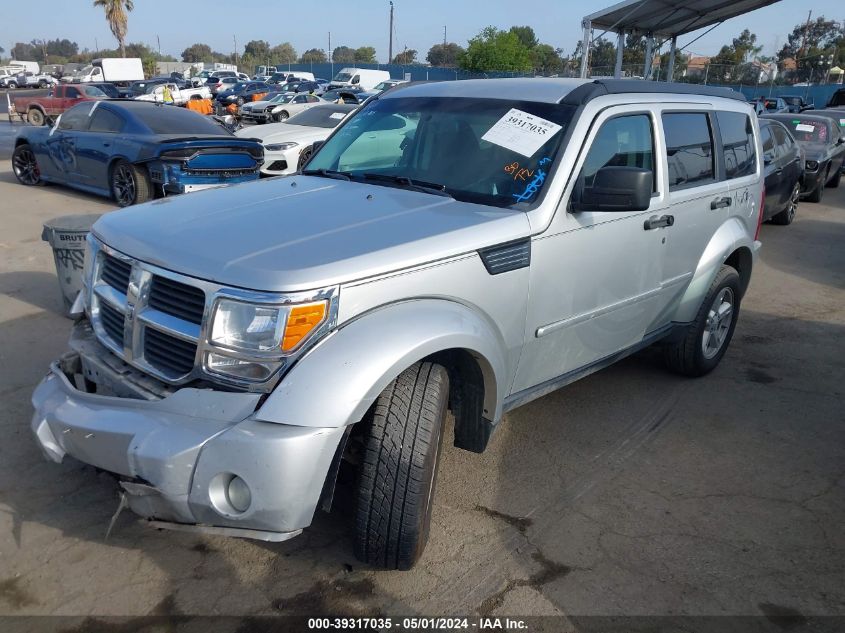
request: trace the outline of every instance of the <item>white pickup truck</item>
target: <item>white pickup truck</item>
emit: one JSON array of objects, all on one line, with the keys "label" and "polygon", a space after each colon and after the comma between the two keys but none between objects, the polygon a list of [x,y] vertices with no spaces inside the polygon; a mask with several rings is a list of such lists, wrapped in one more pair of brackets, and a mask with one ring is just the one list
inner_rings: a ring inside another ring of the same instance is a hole
[{"label": "white pickup truck", "polygon": [[[179,88],[176,84],[168,83],[154,84],[149,86],[149,91],[139,96],[135,97],[136,100],[151,101],[161,103],[172,103],[176,105],[185,105],[192,97],[196,95],[204,99],[210,99],[212,95],[209,88],[204,86],[193,88]],[[166,98],[165,87],[169,90],[170,99]]]}]

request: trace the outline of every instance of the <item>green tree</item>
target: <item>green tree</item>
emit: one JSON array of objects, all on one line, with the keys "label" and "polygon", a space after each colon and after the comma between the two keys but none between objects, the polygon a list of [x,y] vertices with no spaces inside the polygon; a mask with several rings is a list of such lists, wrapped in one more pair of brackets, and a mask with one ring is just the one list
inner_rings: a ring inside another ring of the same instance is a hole
[{"label": "green tree", "polygon": [[213,54],[211,47],[206,44],[196,43],[182,51],[181,56],[183,62],[191,63],[211,61]]},{"label": "green tree", "polygon": [[286,42],[273,47],[270,51],[271,64],[289,64],[297,62],[297,52],[289,42]]},{"label": "green tree", "polygon": [[533,68],[536,73],[547,75],[560,73],[563,68],[563,61],[560,55],[560,51],[547,44],[537,44],[531,51],[531,57]]},{"label": "green tree", "polygon": [[355,49],[354,54],[354,61],[357,63],[376,63],[376,57],[375,59],[376,52],[375,48],[370,46],[366,46]]},{"label": "green tree", "polygon": [[245,44],[243,56],[249,57],[265,64],[270,56],[270,46],[268,42],[263,40],[253,40]]},{"label": "green tree", "polygon": [[414,49],[406,49],[406,50],[396,55],[391,62],[391,63],[403,65],[409,65],[417,63],[417,51]]},{"label": "green tree", "polygon": [[753,83],[759,71],[748,64],[751,58],[759,53],[762,47],[756,45],[757,36],[745,28],[740,35],[732,40],[731,44],[722,46],[718,54],[710,59],[710,73],[716,81]]},{"label": "green tree", "polygon": [[455,43],[448,43],[444,44],[437,44],[431,47],[425,59],[433,66],[444,67],[453,67],[458,65],[458,61],[465,52],[463,48]]},{"label": "green tree", "polygon": [[517,35],[512,32],[500,30],[490,25],[482,30],[480,34],[470,40],[468,48],[460,61],[461,68],[475,72],[502,71],[510,71],[523,72],[531,70],[532,66],[531,51],[522,43]]},{"label": "green tree", "polygon": [[355,50],[345,46],[339,46],[334,49],[332,56],[332,61],[336,63],[355,63]]},{"label": "green tree", "polygon": [[304,52],[300,58],[300,63],[324,63],[328,61],[326,53],[323,49],[312,48]]},{"label": "green tree", "polygon": [[514,26],[510,28],[509,32],[517,36],[522,44],[529,49],[534,49],[539,43],[533,28],[529,26]]},{"label": "green tree", "polygon": [[122,57],[126,57],[126,53],[124,41],[128,30],[128,18],[127,14],[134,9],[134,0],[93,0],[93,6],[103,8],[110,30],[119,43],[119,47]]},{"label": "green tree", "polygon": [[814,77],[818,78],[831,67],[837,65],[841,67],[845,64],[845,22],[838,23],[820,16],[808,25],[806,22],[797,24],[787,38],[787,42],[776,55],[780,63],[788,59],[795,60],[797,67],[792,78],[796,81],[806,81]]}]

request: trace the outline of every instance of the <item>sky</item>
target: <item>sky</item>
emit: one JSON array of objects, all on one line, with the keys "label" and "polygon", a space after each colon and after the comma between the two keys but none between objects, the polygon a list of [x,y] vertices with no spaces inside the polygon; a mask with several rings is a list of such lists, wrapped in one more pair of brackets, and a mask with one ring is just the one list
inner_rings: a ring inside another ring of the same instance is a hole
[{"label": "sky", "polygon": [[[387,62],[389,0],[305,0],[297,1],[260,0],[251,2],[216,0],[135,0],[135,10],[130,14],[127,42],[141,41],[166,53],[181,59],[180,52],[195,42],[206,43],[221,53],[232,53],[236,37],[240,53],[248,40],[263,39],[275,45],[289,40],[300,54],[310,48],[328,49],[329,31],[333,48],[339,45],[354,47],[369,45],[376,47],[378,62]],[[581,36],[581,17],[615,4],[616,0],[583,0],[579,2],[544,0],[522,6],[506,0],[395,0],[394,55],[405,48],[417,50],[421,62],[432,45],[443,41],[445,25],[447,40],[463,45],[488,24],[505,29],[513,25],[529,25],[542,41],[571,54]],[[16,41],[63,38],[78,42],[80,49],[116,48],[116,43],[108,28],[102,9],[93,7],[91,0],[38,0],[36,12],[31,2],[4,2],[0,27],[0,45],[8,52]],[[814,0],[810,3],[793,0],[784,0],[747,15],[729,20],[691,45],[687,52],[711,56],[747,27],[757,34],[764,54],[774,54],[796,23],[806,21],[808,9],[813,8],[813,18],[823,15],[828,19],[845,20],[845,4],[840,0]],[[701,32],[678,38],[681,47]]]}]

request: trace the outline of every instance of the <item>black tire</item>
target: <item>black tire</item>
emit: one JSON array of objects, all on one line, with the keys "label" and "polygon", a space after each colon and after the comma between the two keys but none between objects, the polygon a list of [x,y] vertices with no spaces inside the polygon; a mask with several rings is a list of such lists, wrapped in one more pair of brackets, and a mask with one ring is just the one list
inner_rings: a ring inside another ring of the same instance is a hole
[{"label": "black tire", "polygon": [[771,222],[774,224],[783,226],[790,225],[793,221],[798,208],[798,204],[800,196],[800,186],[796,182],[786,207],[780,212],[776,214],[771,218]]},{"label": "black tire", "polygon": [[310,158],[313,152],[313,148],[314,147],[310,146],[303,149],[299,156],[297,164],[297,170],[301,170]]},{"label": "black tire", "polygon": [[45,184],[40,176],[40,172],[34,152],[29,144],[23,143],[14,148],[12,156],[12,165],[13,171],[18,181],[22,184],[29,186],[35,186]]},{"label": "black tire", "polygon": [[15,90],[17,87],[17,83],[14,81],[10,81],[7,86],[9,88],[7,89]]},{"label": "black tire", "polygon": [[282,122],[286,121],[289,117],[290,116],[288,112],[287,111],[283,111],[273,116],[276,122]]},{"label": "black tire", "polygon": [[242,106],[245,102],[244,98],[242,97],[238,97],[236,100],[236,102],[238,106]]},{"label": "black tire", "polygon": [[111,192],[118,205],[124,207],[145,202],[152,197],[152,188],[148,174],[145,168],[139,167],[121,159],[114,164],[111,171]]},{"label": "black tire", "polygon": [[38,84],[39,88],[43,89],[48,87],[49,83],[41,79]]},{"label": "black tire", "polygon": [[377,568],[406,570],[411,568],[421,556],[428,539],[434,491],[449,390],[449,380],[445,367],[429,362],[419,362],[407,369],[382,392],[368,416],[363,422],[365,447],[356,494],[355,554],[358,559]]},{"label": "black tire", "polygon": [[27,119],[30,124],[36,126],[41,126],[45,125],[46,118],[43,112],[37,108],[30,108],[27,113]]},{"label": "black tire", "polygon": [[[677,373],[692,377],[702,376],[713,370],[719,363],[730,344],[739,315],[741,297],[740,290],[740,279],[736,270],[729,266],[723,265],[713,281],[707,294],[702,303],[695,320],[690,326],[684,338],[676,342],[668,343],[664,346],[664,359],[669,369]],[[725,292],[729,293],[731,304],[730,321],[725,325],[722,318],[714,319],[713,308],[716,302]],[[706,345],[716,336],[718,331],[721,342],[711,355],[705,353]]]},{"label": "black tire", "polygon": [[816,187],[807,198],[808,201],[815,203],[820,203],[823,198],[827,180],[829,175],[829,171],[825,173],[825,174]]}]

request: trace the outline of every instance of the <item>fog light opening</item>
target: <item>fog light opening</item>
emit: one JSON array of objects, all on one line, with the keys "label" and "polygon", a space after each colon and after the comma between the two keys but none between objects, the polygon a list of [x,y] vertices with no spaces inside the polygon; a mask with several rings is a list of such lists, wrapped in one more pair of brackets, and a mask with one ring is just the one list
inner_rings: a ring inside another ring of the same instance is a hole
[{"label": "fog light opening", "polygon": [[228,485],[226,490],[227,494],[227,500],[234,510],[241,513],[245,512],[249,507],[251,503],[251,493],[249,487],[243,479],[237,476],[233,476]]},{"label": "fog light opening", "polygon": [[232,517],[243,514],[250,508],[252,500],[250,488],[244,479],[232,473],[223,472],[214,476],[209,483],[208,493],[212,505],[217,512],[224,516]]}]

